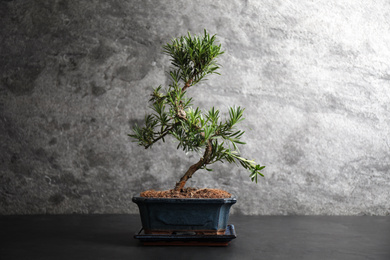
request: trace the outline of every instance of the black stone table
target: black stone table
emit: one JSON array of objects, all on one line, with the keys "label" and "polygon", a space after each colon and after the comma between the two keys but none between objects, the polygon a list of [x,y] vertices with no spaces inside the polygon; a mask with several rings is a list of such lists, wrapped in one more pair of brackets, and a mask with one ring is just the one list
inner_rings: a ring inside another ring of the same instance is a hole
[{"label": "black stone table", "polygon": [[229,223],[234,224],[237,236],[227,247],[214,247],[166,246],[144,246],[132,236],[140,230],[140,220],[138,215],[39,215],[35,216],[0,216],[0,234],[1,238],[0,255],[0,260],[13,259],[141,259],[236,259],[242,260],[251,259],[343,259],[361,259],[390,260],[390,217],[356,216],[352,217],[342,216],[243,216],[235,215],[231,216]]}]

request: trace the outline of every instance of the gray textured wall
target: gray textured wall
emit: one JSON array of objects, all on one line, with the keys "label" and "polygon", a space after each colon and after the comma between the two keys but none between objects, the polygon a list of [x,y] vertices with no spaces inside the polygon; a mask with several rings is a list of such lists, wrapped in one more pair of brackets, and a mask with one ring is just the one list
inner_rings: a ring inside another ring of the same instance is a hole
[{"label": "gray textured wall", "polygon": [[242,148],[243,154],[266,165],[266,177],[257,184],[251,183],[244,169],[226,164],[214,165],[215,172],[197,172],[189,186],[223,188],[237,195],[239,201],[233,208],[233,213],[252,214],[309,214],[390,215],[390,209],[390,2],[385,0],[331,1],[211,1],[207,0],[195,1],[96,0],[92,1],[20,1],[0,1],[0,214],[75,213],[138,213],[130,197],[144,189],[170,189],[185,169],[198,160],[198,154],[185,155],[175,149],[175,143],[157,144],[150,151],[137,146],[127,138],[131,126],[142,121],[147,107],[145,103],[152,88],[169,82],[165,72],[169,67],[169,60],[161,52],[161,46],[172,38],[188,32],[201,33],[205,27],[212,33],[217,33],[226,54],[220,59],[222,76],[215,76],[188,92],[195,100],[195,104],[205,109],[216,106],[226,115],[228,105],[246,106],[246,121],[241,125],[246,131],[245,141],[249,144]]}]

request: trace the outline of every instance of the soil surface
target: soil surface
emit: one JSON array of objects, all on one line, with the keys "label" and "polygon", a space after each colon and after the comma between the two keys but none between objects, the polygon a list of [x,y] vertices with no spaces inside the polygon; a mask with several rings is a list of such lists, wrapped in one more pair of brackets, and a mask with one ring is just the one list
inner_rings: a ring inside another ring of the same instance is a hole
[{"label": "soil surface", "polygon": [[217,189],[210,189],[204,188],[202,189],[190,188],[191,187],[183,189],[181,192],[174,191],[172,188],[172,190],[160,191],[150,190],[142,192],[141,192],[140,196],[142,197],[155,198],[230,198],[231,194],[223,190]]}]

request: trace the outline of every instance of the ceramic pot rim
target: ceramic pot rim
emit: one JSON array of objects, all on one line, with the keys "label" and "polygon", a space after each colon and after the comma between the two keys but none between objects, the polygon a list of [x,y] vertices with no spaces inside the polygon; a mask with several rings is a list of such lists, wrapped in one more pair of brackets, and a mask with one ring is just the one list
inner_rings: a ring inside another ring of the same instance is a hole
[{"label": "ceramic pot rim", "polygon": [[232,204],[236,203],[237,199],[236,198],[233,194],[230,198],[155,198],[141,197],[138,193],[137,196],[133,196],[132,201],[135,202],[143,202],[141,201],[148,202],[153,202],[160,203],[158,202],[165,203],[232,203]]}]

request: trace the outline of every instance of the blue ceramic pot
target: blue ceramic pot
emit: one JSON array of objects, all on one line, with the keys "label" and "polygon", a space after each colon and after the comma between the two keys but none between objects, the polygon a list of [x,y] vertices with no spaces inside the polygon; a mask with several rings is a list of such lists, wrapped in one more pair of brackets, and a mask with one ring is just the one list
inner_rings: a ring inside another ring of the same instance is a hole
[{"label": "blue ceramic pot", "polygon": [[187,199],[165,198],[156,198],[134,197],[131,199],[138,205],[142,224],[145,234],[173,234],[179,232],[194,232],[198,234],[224,234],[228,223],[230,207],[236,203],[236,198],[232,196],[232,198],[211,199],[185,198]]}]

